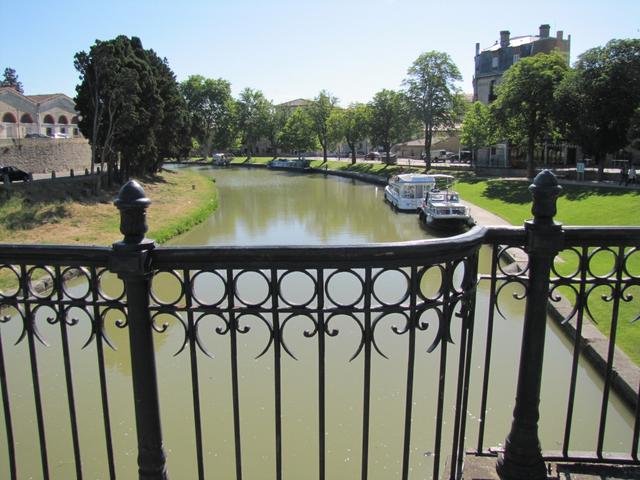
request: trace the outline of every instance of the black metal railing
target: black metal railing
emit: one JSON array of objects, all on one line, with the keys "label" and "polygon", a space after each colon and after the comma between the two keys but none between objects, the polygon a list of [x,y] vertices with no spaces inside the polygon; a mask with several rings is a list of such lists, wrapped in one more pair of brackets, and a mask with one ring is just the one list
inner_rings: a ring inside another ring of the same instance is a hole
[{"label": "black metal railing", "polygon": [[[0,369],[6,449],[3,476],[19,479],[26,440],[16,440],[16,427],[26,420],[18,416],[25,386],[10,375],[23,366],[10,351],[8,336],[15,338],[15,350],[26,344],[31,389],[42,478],[55,478],[48,408],[53,404],[67,408],[75,477],[84,477],[98,449],[103,450],[108,478],[132,477],[121,459],[126,439],[114,433],[114,413],[122,424],[122,408],[111,408],[123,393],[109,389],[112,370],[105,362],[105,351],[115,347],[109,329],[128,334],[137,443],[139,479],[168,478],[163,442],[161,409],[178,408],[193,416],[192,432],[183,431],[175,443],[195,444],[187,458],[198,478],[217,478],[209,467],[212,430],[204,418],[209,408],[204,385],[215,361],[225,362],[229,380],[233,474],[242,480],[253,452],[243,447],[254,432],[247,433],[241,407],[253,393],[242,393],[242,339],[259,346],[257,358],[268,359],[273,393],[273,473],[267,475],[283,479],[287,452],[283,442],[287,419],[282,404],[291,390],[283,387],[284,362],[299,355],[290,342],[296,334],[306,341],[307,375],[313,375],[317,410],[314,421],[317,454],[305,477],[328,478],[328,388],[336,380],[326,370],[336,363],[327,350],[342,337],[356,338],[346,363],[361,365],[361,414],[358,438],[360,479],[369,479],[372,462],[378,461],[371,445],[372,431],[381,415],[372,411],[375,362],[388,356],[382,344],[390,336],[406,339],[400,353],[406,357],[402,370],[390,376],[402,376],[402,421],[397,460],[399,478],[440,478],[446,463],[451,480],[461,477],[468,446],[474,445],[476,455],[501,454],[497,470],[503,478],[518,478],[525,469],[529,478],[546,478],[545,459],[563,459],[638,464],[639,411],[637,407],[629,453],[612,455],[603,451],[610,397],[617,381],[616,332],[622,302],[632,306],[634,318],[639,312],[631,294],[639,285],[640,228],[563,228],[553,222],[558,185],[548,171],[534,181],[534,219],[523,228],[476,228],[463,235],[446,239],[346,247],[195,247],[159,247],[145,238],[147,198],[135,181],[124,186],[116,203],[122,214],[123,240],[110,248],[0,245],[0,308]],[[611,328],[604,358],[604,381],[596,449],[587,455],[570,450],[578,367],[583,350],[582,329],[591,313],[590,300],[599,288],[610,289],[604,300],[612,304]],[[499,294],[512,286],[519,286],[525,306],[518,379],[513,423],[504,450],[485,443],[491,401],[492,358],[501,341],[493,336],[496,314],[501,315]],[[563,323],[575,325],[567,403],[561,452],[542,452],[538,435],[538,415],[548,301],[570,305],[555,309]],[[171,333],[176,363],[187,357],[190,406],[173,407],[171,398],[158,394],[164,376],[156,371],[158,341]],[[78,356],[95,365],[99,395],[100,439],[92,437],[98,447],[82,441],[83,421],[77,397],[79,377],[75,368]],[[55,347],[59,343],[65,389],[60,398],[42,387],[41,356]],[[434,366],[433,396],[416,395],[419,372],[428,363]],[[560,274],[553,261],[560,251],[576,255],[578,268],[573,272]],[[589,261],[602,253],[613,256],[611,272],[593,273]],[[490,273],[478,275],[480,251],[484,244],[491,247]],[[204,337],[211,334],[226,342],[227,359],[210,349]],[[489,298],[486,313],[478,308],[477,291],[488,283]],[[426,459],[417,473],[412,467],[418,455]],[[477,418],[477,430],[467,428],[468,418]],[[174,476],[185,476],[168,458]],[[424,416],[434,417],[431,425],[416,421]],[[83,349],[96,349],[92,361]]]}]

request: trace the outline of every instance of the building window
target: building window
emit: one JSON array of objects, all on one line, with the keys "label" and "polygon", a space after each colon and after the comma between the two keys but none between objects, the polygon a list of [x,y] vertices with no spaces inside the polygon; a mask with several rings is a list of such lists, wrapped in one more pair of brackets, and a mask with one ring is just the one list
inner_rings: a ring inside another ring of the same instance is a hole
[{"label": "building window", "polygon": [[20,123],[33,123],[33,120],[30,114],[29,113],[25,113],[21,116]]},{"label": "building window", "polygon": [[59,115],[58,123],[61,124],[68,124],[68,120],[66,116],[62,115],[60,117]]},{"label": "building window", "polygon": [[492,57],[492,67],[493,69],[497,69],[498,67],[498,58],[499,57],[496,56]]},{"label": "building window", "polygon": [[44,119],[43,123],[48,124],[54,124],[54,118],[50,115],[46,115],[44,118]]},{"label": "building window", "polygon": [[53,129],[51,127],[47,127],[46,130],[46,135],[52,137],[53,135]]},{"label": "building window", "polygon": [[517,53],[513,55],[513,63],[516,63],[520,58],[520,54]]},{"label": "building window", "polygon": [[74,127],[73,132],[74,137],[80,136],[79,135],[79,129]]},{"label": "building window", "polygon": [[2,122],[7,123],[16,123],[16,117],[11,113],[5,113],[2,118]]}]

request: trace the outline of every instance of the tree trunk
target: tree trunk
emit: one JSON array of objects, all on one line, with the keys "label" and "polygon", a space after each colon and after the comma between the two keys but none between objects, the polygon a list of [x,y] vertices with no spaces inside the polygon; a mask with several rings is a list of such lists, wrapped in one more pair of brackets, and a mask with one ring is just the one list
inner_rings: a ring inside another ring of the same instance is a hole
[{"label": "tree trunk", "polygon": [[425,171],[429,171],[431,168],[431,149],[432,141],[431,130],[429,126],[425,124],[425,141],[424,145],[425,151]]},{"label": "tree trunk", "polygon": [[352,165],[355,165],[356,163],[356,150],[357,149],[353,148],[351,150],[352,162],[351,160]]},{"label": "tree trunk", "polygon": [[595,160],[598,166],[597,179],[600,182],[604,180],[604,172],[606,161],[606,154],[602,156],[599,152],[595,154]]},{"label": "tree trunk", "polygon": [[527,142],[527,177],[532,180],[535,176],[535,163],[534,156],[535,144],[533,138],[529,138]]},{"label": "tree trunk", "polygon": [[327,149],[326,142],[324,146],[323,144],[323,160],[325,164],[327,161]]}]

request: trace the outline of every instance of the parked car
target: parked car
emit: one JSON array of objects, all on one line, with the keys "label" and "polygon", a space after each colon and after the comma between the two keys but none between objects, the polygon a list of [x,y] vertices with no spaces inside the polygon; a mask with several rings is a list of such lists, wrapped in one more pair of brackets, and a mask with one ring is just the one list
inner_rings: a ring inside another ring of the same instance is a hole
[{"label": "parked car", "polygon": [[41,133],[27,133],[25,136],[25,138],[51,138],[46,135]]},{"label": "parked car", "polygon": [[470,162],[472,158],[472,152],[468,150],[464,150],[460,151],[460,161],[466,162]]},{"label": "parked car", "polygon": [[69,137],[69,135],[65,133],[54,133],[52,136],[52,138],[63,139],[68,139]]},{"label": "parked car", "polygon": [[371,151],[365,155],[365,159],[372,160],[379,160],[380,158],[380,153],[373,151]]},{"label": "parked car", "polygon": [[4,177],[7,176],[11,182],[16,181],[22,181],[26,182],[30,180],[29,174],[15,167],[11,166],[5,167],[0,167],[0,180],[4,181]]}]

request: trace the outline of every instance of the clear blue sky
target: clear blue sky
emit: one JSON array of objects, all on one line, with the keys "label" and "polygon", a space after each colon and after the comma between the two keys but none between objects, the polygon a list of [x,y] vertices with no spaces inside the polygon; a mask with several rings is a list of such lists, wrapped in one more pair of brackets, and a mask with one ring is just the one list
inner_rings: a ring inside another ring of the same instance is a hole
[{"label": "clear blue sky", "polygon": [[246,87],[262,90],[267,97],[278,103],[300,97],[313,98],[324,88],[339,98],[341,106],[356,101],[368,102],[382,88],[398,89],[409,66],[424,51],[435,50],[448,52],[463,74],[462,88],[466,92],[472,92],[473,60],[476,41],[484,48],[498,39],[500,30],[510,30],[512,36],[537,34],[540,23],[550,23],[552,36],[559,29],[572,38],[571,61],[587,49],[605,44],[609,39],[640,37],[640,0],[536,0],[532,1],[410,0],[262,0],[207,1],[91,0],[57,2],[33,0],[18,4],[2,0],[3,27],[0,48],[0,74],[8,65],[16,70],[26,94],[63,93],[73,96],[79,78],[72,65],[75,52],[88,49],[96,39],[107,40],[121,34],[140,37],[144,45],[167,59],[180,82],[193,73],[231,81],[234,94]]}]

